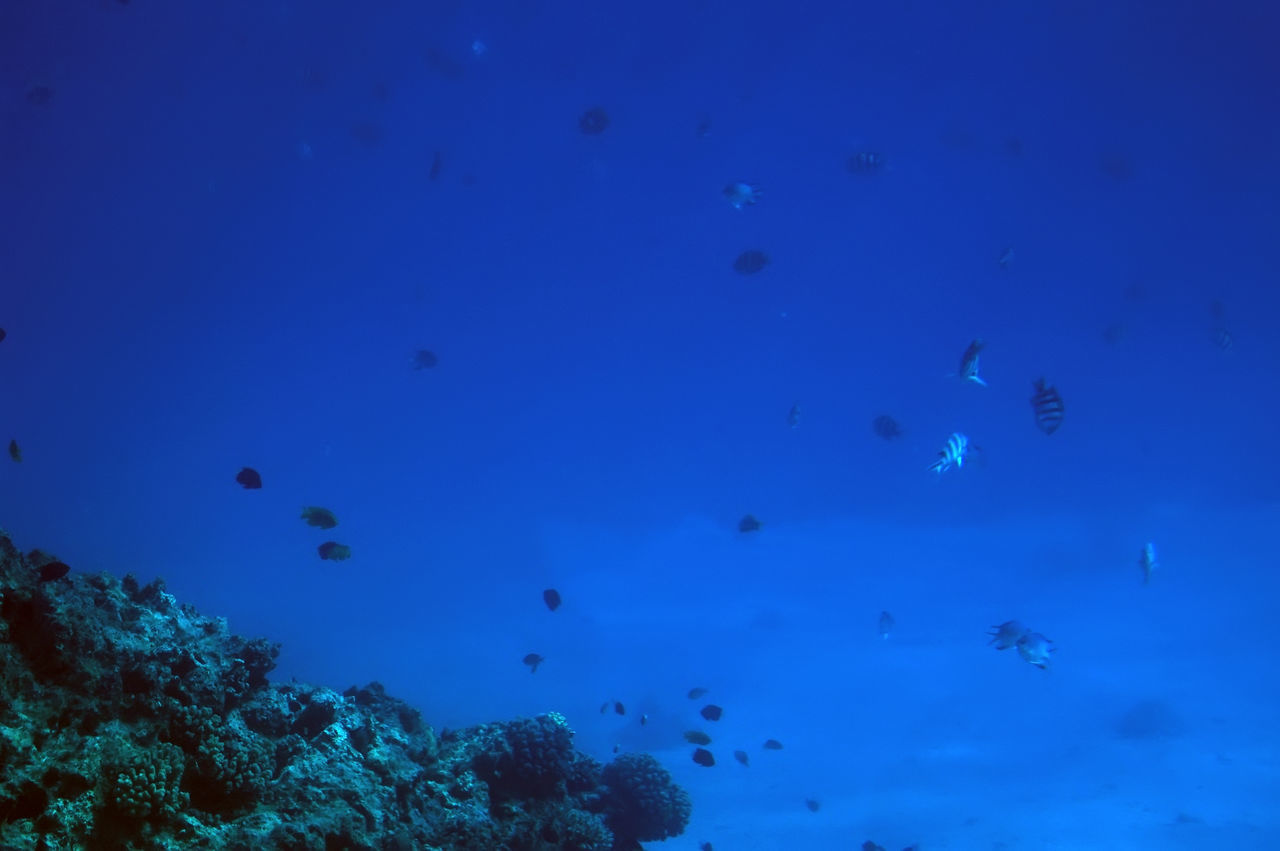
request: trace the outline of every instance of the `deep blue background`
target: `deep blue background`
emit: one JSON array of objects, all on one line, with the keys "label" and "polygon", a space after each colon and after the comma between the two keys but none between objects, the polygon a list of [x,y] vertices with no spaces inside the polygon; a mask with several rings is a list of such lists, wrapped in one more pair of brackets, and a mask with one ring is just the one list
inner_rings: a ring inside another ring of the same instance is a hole
[{"label": "deep blue background", "polygon": [[[614,746],[659,752],[695,794],[696,823],[680,847],[782,847],[780,835],[826,847],[854,839],[945,847],[1072,847],[1069,830],[1110,830],[1114,849],[1280,840],[1280,820],[1261,803],[1276,795],[1275,569],[1280,129],[1275,93],[1280,14],[1268,3],[905,3],[225,2],[9,0],[0,10],[0,438],[19,440],[25,459],[0,465],[0,521],[22,547],[46,547],[79,569],[164,577],[176,597],[285,644],[279,673],[340,687],[377,678],[445,726],[559,709],[578,730],[579,745],[605,758]],[[1048,674],[982,647],[988,625],[1016,616],[1050,635],[1060,648]],[[692,767],[679,734],[697,720],[685,690],[704,684],[727,709],[716,770]],[[1128,711],[1152,704],[1174,718],[1148,738],[1161,754],[1111,751]],[[1249,747],[1217,761],[1221,808],[1166,784],[1208,782],[1186,754],[1223,753],[1225,730]],[[1035,430],[1027,398],[1041,374],[1064,393],[1067,421],[1051,438]],[[984,449],[973,465],[938,479],[924,469],[955,429]],[[984,337],[986,390],[947,378],[971,338]],[[762,204],[736,212],[719,195],[735,179],[763,186]],[[1120,801],[1128,791],[1150,815],[1123,822],[1078,800]],[[884,152],[883,174],[850,175],[844,161],[856,149]],[[342,524],[326,535],[297,519],[309,503],[333,508]],[[1154,539],[1164,562],[1151,587],[1142,587],[1136,555]],[[773,263],[751,278],[730,268],[744,248],[764,249]],[[577,115],[598,104],[612,117],[602,136],[579,134]],[[896,416],[908,434],[889,445],[869,428],[878,413]],[[330,536],[354,548],[348,563],[321,562],[314,547]],[[246,493],[232,479],[243,464],[261,470],[265,489]],[[727,778],[736,746],[751,747],[753,768]],[[889,643],[874,634],[884,608],[899,622]],[[439,354],[434,371],[410,368],[420,346]],[[746,511],[765,521],[756,537],[735,532]],[[596,713],[612,697],[633,708],[625,719]],[[519,662],[531,650],[548,658],[534,678]],[[549,585],[566,598],[554,615],[539,600]],[[768,735],[789,743],[779,755],[758,752]],[[54,90],[46,105],[28,101],[33,86]]]}]

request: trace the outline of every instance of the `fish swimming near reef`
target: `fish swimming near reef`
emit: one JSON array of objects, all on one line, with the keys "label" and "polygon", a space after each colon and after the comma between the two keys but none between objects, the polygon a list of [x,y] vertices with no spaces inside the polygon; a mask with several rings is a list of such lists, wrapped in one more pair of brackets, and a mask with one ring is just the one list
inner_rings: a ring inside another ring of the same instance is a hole
[{"label": "fish swimming near reef", "polygon": [[336,516],[333,512],[325,508],[314,506],[307,506],[302,509],[301,517],[308,525],[326,530],[336,527],[338,523]]},{"label": "fish swimming near reef", "polygon": [[986,388],[987,384],[980,376],[980,354],[986,343],[981,339],[973,339],[963,353],[957,375],[961,380],[973,382]]},{"label": "fish swimming near reef", "polygon": [[952,434],[944,447],[939,453],[938,458],[926,469],[930,472],[935,472],[940,475],[953,467],[957,469],[962,468],[969,451],[969,442],[967,436],[958,432]]},{"label": "fish swimming near reef", "polygon": [[1047,435],[1052,435],[1060,426],[1064,417],[1065,407],[1061,396],[1055,387],[1047,385],[1044,378],[1039,378],[1034,385],[1034,393],[1030,400],[1037,427]]},{"label": "fish swimming near reef", "polygon": [[745,767],[749,767],[749,755],[744,750],[735,750],[733,753],[735,760]]},{"label": "fish swimming near reef", "polygon": [[1050,661],[1050,654],[1055,650],[1052,646],[1052,641],[1041,634],[1036,632],[1029,632],[1018,639],[1015,645],[1019,656],[1028,663],[1043,670],[1047,668]]},{"label": "fish swimming near reef", "polygon": [[720,721],[723,711],[720,706],[713,704],[709,704],[700,709],[700,715],[705,719],[709,721]]},{"label": "fish swimming near reef", "polygon": [[262,480],[260,474],[252,468],[248,467],[243,467],[239,473],[238,472],[234,480],[245,489],[260,489],[262,486]]},{"label": "fish swimming near reef", "polygon": [[46,563],[38,569],[38,582],[43,583],[55,581],[63,578],[69,573],[70,568],[66,563],[54,560]]},{"label": "fish swimming near reef", "polygon": [[887,441],[892,441],[903,436],[905,433],[900,425],[893,417],[886,414],[882,414],[874,418],[872,422],[872,428],[874,433],[881,438]]},{"label": "fish swimming near reef", "polygon": [[988,645],[995,645],[996,650],[1004,650],[1014,647],[1021,638],[1029,633],[1030,629],[1016,620],[1011,620],[990,628],[994,631],[987,634],[992,638]]},{"label": "fish swimming near reef", "polygon": [[318,546],[317,549],[319,556],[322,560],[335,561],[343,561],[348,560],[351,556],[351,547],[334,541],[326,541]]},{"label": "fish swimming near reef", "polygon": [[734,182],[729,184],[722,190],[722,194],[728,203],[736,209],[741,210],[748,206],[756,205],[763,196],[762,190],[756,185],[745,182]]},{"label": "fish swimming near reef", "polygon": [[893,616],[888,611],[881,611],[878,623],[878,633],[882,640],[887,640],[894,629],[895,623]]},{"label": "fish swimming near reef", "polygon": [[12,461],[20,463],[23,459],[22,452],[16,439],[11,439],[8,448],[9,455]]},{"label": "fish swimming near reef", "polygon": [[1153,542],[1148,542],[1144,547],[1141,553],[1138,563],[1142,571],[1144,585],[1149,584],[1153,574],[1159,566],[1155,547]]},{"label": "fish swimming near reef", "polygon": [[686,731],[683,736],[687,742],[697,745],[708,745],[713,741],[711,736],[702,731]]},{"label": "fish swimming near reef", "polygon": [[762,528],[762,524],[754,515],[748,514],[739,520],[738,529],[740,533],[749,533],[758,531]]},{"label": "fish swimming near reef", "polygon": [[695,749],[692,758],[695,763],[703,767],[711,767],[715,765],[715,760],[712,753],[704,748],[699,747]]},{"label": "fish swimming near reef", "polygon": [[696,700],[706,695],[709,690],[703,687],[694,687],[689,690],[687,694],[687,699]]},{"label": "fish swimming near reef", "polygon": [[763,744],[763,748],[767,750],[782,750],[783,746],[781,742],[775,739],[767,739]]},{"label": "fish swimming near reef", "polygon": [[531,673],[536,673],[539,665],[545,661],[545,658],[536,653],[529,653],[522,658],[522,663],[530,667]]},{"label": "fish swimming near reef", "polygon": [[732,264],[733,270],[742,275],[751,275],[759,273],[770,263],[770,259],[765,252],[755,249],[742,251]]},{"label": "fish swimming near reef", "polygon": [[550,588],[543,591],[542,596],[545,604],[550,611],[554,612],[562,605],[562,599],[560,594],[555,588]]}]

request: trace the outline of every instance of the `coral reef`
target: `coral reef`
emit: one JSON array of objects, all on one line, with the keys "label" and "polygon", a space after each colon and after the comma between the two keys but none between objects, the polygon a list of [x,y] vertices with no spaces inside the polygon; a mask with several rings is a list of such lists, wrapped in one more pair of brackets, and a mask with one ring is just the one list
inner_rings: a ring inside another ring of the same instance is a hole
[{"label": "coral reef", "polygon": [[73,574],[42,580],[42,567],[56,560],[38,550],[23,556],[0,532],[0,848],[6,849],[285,849],[299,851],[338,849],[511,849],[515,851],[617,851],[681,833],[690,818],[689,798],[652,757],[627,754],[605,767],[573,749],[573,732],[557,713],[437,734],[415,710],[374,683],[341,693],[308,684],[269,682],[278,646],[231,635],[223,622],[176,602],[159,580],[143,586],[131,577]]}]

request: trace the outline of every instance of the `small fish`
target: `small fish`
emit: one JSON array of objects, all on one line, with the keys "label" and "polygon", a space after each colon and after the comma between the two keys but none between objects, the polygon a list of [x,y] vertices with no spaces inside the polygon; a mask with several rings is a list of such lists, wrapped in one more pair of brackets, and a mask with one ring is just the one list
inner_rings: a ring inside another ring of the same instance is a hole
[{"label": "small fish", "polygon": [[985,345],[983,339],[973,339],[962,355],[959,369],[956,375],[963,380],[972,382],[986,388],[987,384],[981,377],[979,373],[980,354]]},{"label": "small fish", "polygon": [[542,596],[545,604],[550,611],[554,612],[559,608],[562,602],[561,596],[557,590],[553,588],[549,588],[543,591]]},{"label": "small fish", "polygon": [[798,402],[792,405],[788,412],[786,420],[788,427],[794,429],[799,426],[801,419],[801,410]]},{"label": "small fish", "polygon": [[715,765],[715,760],[713,754],[704,748],[699,747],[695,749],[692,756],[692,760],[697,764],[704,767],[711,767]]},{"label": "small fish", "polygon": [[885,158],[881,153],[873,151],[859,151],[854,153],[848,158],[846,165],[849,172],[856,174],[871,174],[881,172],[885,167],[886,163]]},{"label": "small fish", "polygon": [[326,541],[317,547],[318,554],[322,560],[339,561],[345,561],[351,557],[351,550],[349,546],[333,541]]},{"label": "small fish", "polygon": [[762,528],[762,524],[753,514],[747,514],[741,518],[738,525],[738,529],[740,533],[749,533],[758,531]]},{"label": "small fish", "polygon": [[809,811],[816,813],[821,809],[821,803],[816,799],[805,799],[805,805]]},{"label": "small fish", "polygon": [[0,342],[3,342],[7,335],[7,333],[4,328],[0,328]]},{"label": "small fish", "polygon": [[969,444],[967,436],[958,432],[952,434],[943,450],[939,451],[939,457],[926,469],[940,475],[954,466],[958,469],[962,468],[968,454]]},{"label": "small fish", "polygon": [[38,571],[38,582],[43,583],[59,580],[64,577],[69,573],[70,569],[68,565],[60,561],[51,561],[41,566]]},{"label": "small fish", "polygon": [[696,700],[706,695],[710,691],[706,688],[702,687],[694,687],[689,690],[687,694],[687,699]]},{"label": "small fish", "polygon": [[641,726],[647,725],[648,719],[649,717],[647,713],[640,715],[639,722]]},{"label": "small fish", "polygon": [[1016,647],[1019,656],[1025,661],[1043,670],[1047,668],[1050,660],[1050,655],[1054,650],[1051,641],[1041,634],[1036,632],[1029,632],[1017,640]]},{"label": "small fish", "polygon": [[878,436],[887,441],[891,441],[903,436],[904,432],[899,423],[893,417],[883,414],[876,417],[872,422],[873,432]]},{"label": "small fish", "polygon": [[442,155],[440,151],[434,151],[431,163],[428,172],[428,180],[435,180],[439,178],[442,168]]},{"label": "small fish", "polygon": [[683,735],[687,742],[697,745],[709,745],[712,741],[712,737],[701,731],[686,731]]},{"label": "small fish", "polygon": [[763,744],[763,748],[767,750],[782,750],[783,746],[781,742],[775,739],[767,739]]},{"label": "small fish", "polygon": [[722,708],[714,704],[709,704],[700,709],[700,715],[705,719],[709,721],[720,721],[723,712]]},{"label": "small fish", "polygon": [[705,841],[700,843],[699,847],[699,851],[713,851],[713,847],[711,842]]},{"label": "small fish", "polygon": [[1232,334],[1224,327],[1219,327],[1214,330],[1211,338],[1215,346],[1221,351],[1225,353],[1230,351],[1234,345],[1234,339]]},{"label": "small fish", "polygon": [[894,619],[890,613],[883,610],[880,614],[878,624],[878,632],[882,640],[887,640],[894,628],[895,624]]},{"label": "small fish", "polygon": [[529,653],[522,658],[522,663],[530,667],[531,673],[536,673],[539,665],[546,659],[537,653]]},{"label": "small fish", "polygon": [[599,135],[607,129],[610,123],[610,118],[608,114],[602,107],[597,106],[585,110],[579,118],[578,124],[581,134],[590,136]]},{"label": "small fish", "polygon": [[606,701],[602,703],[599,710],[600,714],[605,714],[611,706],[612,701]]},{"label": "small fish", "polygon": [[20,463],[23,459],[22,453],[16,439],[11,439],[8,448],[9,455],[12,461]]},{"label": "small fish", "polygon": [[613,707],[616,714],[621,716],[626,714],[626,710],[624,704],[619,701],[613,701]]},{"label": "small fish", "polygon": [[759,250],[752,249],[741,252],[732,264],[734,271],[742,275],[752,275],[761,271],[771,262],[767,254]]},{"label": "small fish", "polygon": [[260,474],[252,468],[248,467],[243,467],[241,471],[236,475],[235,481],[245,489],[260,489],[262,486],[262,480]]},{"label": "small fish", "polygon": [[735,750],[733,753],[735,760],[745,767],[749,767],[749,756],[744,750]]},{"label": "small fish", "polygon": [[1014,249],[1008,246],[1000,256],[998,262],[1001,270],[1007,271],[1013,262],[1014,258]]},{"label": "small fish", "polygon": [[1158,568],[1159,564],[1157,559],[1155,547],[1153,542],[1148,542],[1144,547],[1142,551],[1138,562],[1143,574],[1143,581],[1144,585],[1149,584],[1153,573]]},{"label": "small fish", "polygon": [[438,362],[438,357],[433,351],[425,349],[418,349],[414,353],[411,359],[411,364],[415,370],[420,370],[431,369],[437,366]]},{"label": "small fish", "polygon": [[615,744],[612,749],[613,754],[618,754],[620,751],[620,744]]},{"label": "small fish", "polygon": [[1060,426],[1064,416],[1065,408],[1062,398],[1055,387],[1046,385],[1045,378],[1039,378],[1034,385],[1034,393],[1030,400],[1034,414],[1036,425],[1047,435],[1053,434]]},{"label": "small fish", "polygon": [[1018,641],[1030,632],[1029,628],[1015,620],[1011,620],[990,628],[994,631],[987,634],[992,637],[989,645],[994,644],[996,650],[1005,650],[1016,646]]},{"label": "small fish", "polygon": [[337,519],[333,512],[323,507],[311,506],[302,508],[301,519],[304,519],[308,525],[324,529],[330,529],[336,527],[338,523]]},{"label": "small fish", "polygon": [[722,194],[728,203],[736,209],[741,210],[748,206],[755,205],[763,196],[762,190],[756,185],[744,182],[733,182],[724,187]]}]

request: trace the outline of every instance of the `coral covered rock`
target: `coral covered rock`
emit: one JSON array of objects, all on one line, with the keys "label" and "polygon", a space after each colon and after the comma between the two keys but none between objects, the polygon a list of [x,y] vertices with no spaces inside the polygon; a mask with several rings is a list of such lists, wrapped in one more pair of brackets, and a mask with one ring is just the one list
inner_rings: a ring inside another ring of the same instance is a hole
[{"label": "coral covered rock", "polygon": [[0,534],[0,849],[83,848],[129,851],[175,848],[228,849],[521,849],[525,851],[606,851],[678,834],[689,820],[688,798],[652,758],[628,755],[606,768],[573,749],[573,732],[556,713],[437,735],[416,710],[389,695],[376,683],[340,692],[295,682],[275,685],[267,679],[279,650],[273,643],[230,635],[224,622],[177,603],[158,580],[142,587],[135,579],[73,573],[42,582],[41,567],[56,560],[42,553],[22,555]]}]

